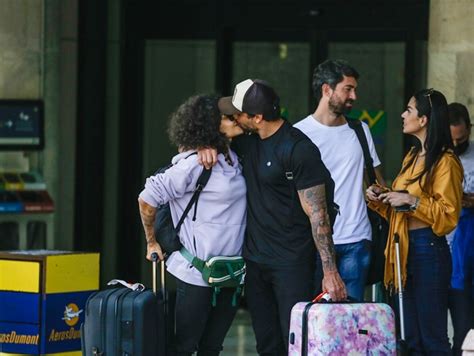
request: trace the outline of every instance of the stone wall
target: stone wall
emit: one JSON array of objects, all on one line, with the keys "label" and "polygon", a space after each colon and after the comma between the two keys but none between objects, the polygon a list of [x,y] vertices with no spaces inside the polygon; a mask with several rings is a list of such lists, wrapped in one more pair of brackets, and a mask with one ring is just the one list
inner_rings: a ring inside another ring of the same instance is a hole
[{"label": "stone wall", "polygon": [[75,103],[76,99],[77,35],[77,0],[0,0],[0,99],[43,99],[45,108],[45,148],[40,152],[31,152],[26,154],[30,162],[31,169],[40,171],[43,175],[49,191],[55,203],[55,247],[61,249],[72,249],[73,245],[75,140],[75,128],[76,116]]},{"label": "stone wall", "polygon": [[42,92],[42,53],[43,35],[42,26],[42,1],[18,0],[0,0],[0,98],[17,99],[35,99],[41,96]]},{"label": "stone wall", "polygon": [[455,101],[465,104],[469,109],[472,118],[474,111],[474,13],[474,0],[431,0],[430,7],[430,20],[428,54],[428,87],[434,87],[444,93],[449,103]]}]

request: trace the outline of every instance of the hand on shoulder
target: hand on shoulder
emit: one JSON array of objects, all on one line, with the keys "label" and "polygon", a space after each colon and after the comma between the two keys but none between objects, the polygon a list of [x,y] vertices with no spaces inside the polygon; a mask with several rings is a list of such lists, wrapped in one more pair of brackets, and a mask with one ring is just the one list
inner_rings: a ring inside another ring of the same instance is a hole
[{"label": "hand on shoulder", "polygon": [[214,148],[201,148],[197,150],[198,159],[198,163],[202,165],[207,169],[209,169],[214,166],[217,162],[218,160],[217,156],[218,156],[217,150]]}]

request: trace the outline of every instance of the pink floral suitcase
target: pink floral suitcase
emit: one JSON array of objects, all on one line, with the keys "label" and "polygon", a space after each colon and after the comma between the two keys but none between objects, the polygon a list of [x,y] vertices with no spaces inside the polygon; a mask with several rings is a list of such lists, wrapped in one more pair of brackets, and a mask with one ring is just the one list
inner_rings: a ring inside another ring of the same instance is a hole
[{"label": "pink floral suitcase", "polygon": [[378,303],[315,303],[301,302],[292,307],[289,340],[289,356],[332,355],[396,355],[396,341],[394,312],[388,304]]}]

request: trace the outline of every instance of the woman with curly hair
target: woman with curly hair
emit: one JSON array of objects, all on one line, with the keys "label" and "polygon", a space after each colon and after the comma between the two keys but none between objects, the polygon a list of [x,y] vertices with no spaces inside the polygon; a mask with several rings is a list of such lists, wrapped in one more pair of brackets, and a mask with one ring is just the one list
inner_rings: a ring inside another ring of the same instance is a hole
[{"label": "woman with curly hair", "polygon": [[[169,202],[172,218],[176,225],[195,190],[197,180],[204,168],[198,163],[196,152],[198,148],[212,146],[218,149],[218,162],[213,168],[209,180],[200,195],[198,204],[193,207],[181,226],[179,235],[182,244],[191,254],[205,261],[214,256],[240,256],[244,237],[246,216],[246,186],[236,154],[229,149],[229,139],[243,132],[230,118],[220,114],[217,104],[217,96],[198,95],[189,98],[171,116],[169,135],[171,142],[177,146],[179,152],[172,160],[172,166],[163,173],[147,178],[144,189],[139,195],[139,207],[147,242],[147,258],[151,260],[152,253],[157,253],[161,261],[164,257],[161,248],[155,238],[153,229],[156,210],[158,206]],[[177,290],[175,320],[175,343],[177,355],[190,355],[197,351],[199,355],[218,355],[222,348],[223,341],[236,313],[237,307],[233,301],[235,289],[222,288],[213,307],[213,289],[204,281],[200,272],[190,264],[180,252],[176,251],[169,256],[166,263],[168,272],[177,278]]]},{"label": "woman with curly hair", "polygon": [[453,145],[450,132],[447,103],[443,94],[433,89],[426,89],[418,92],[410,99],[406,109],[403,113],[403,133],[417,137],[417,144],[409,152],[403,161],[401,171],[393,183],[391,192],[377,185],[373,185],[367,189],[368,206],[383,216],[390,222],[389,237],[385,252],[386,258],[384,279],[386,286],[398,289],[397,270],[394,236],[398,235],[400,239],[400,254],[402,283],[404,284],[404,310],[406,338],[411,355],[451,355],[447,332],[448,291],[451,272],[451,257],[445,235],[454,229],[458,221],[461,209],[463,170],[459,160],[453,152]]}]

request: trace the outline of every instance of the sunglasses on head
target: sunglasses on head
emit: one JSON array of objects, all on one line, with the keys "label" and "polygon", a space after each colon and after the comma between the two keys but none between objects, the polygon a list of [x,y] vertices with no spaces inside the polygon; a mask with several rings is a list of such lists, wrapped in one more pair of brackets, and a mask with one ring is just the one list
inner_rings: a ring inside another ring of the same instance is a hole
[{"label": "sunglasses on head", "polygon": [[431,95],[433,94],[434,90],[433,88],[431,88],[426,90],[428,91],[423,95],[428,98],[430,106],[430,108],[432,108],[432,104]]}]

